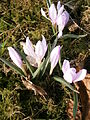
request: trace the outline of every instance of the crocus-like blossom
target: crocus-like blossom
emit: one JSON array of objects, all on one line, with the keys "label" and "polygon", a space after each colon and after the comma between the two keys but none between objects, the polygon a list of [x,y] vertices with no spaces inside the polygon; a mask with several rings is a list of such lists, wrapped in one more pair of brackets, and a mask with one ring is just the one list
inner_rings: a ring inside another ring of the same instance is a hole
[{"label": "crocus-like blossom", "polygon": [[16,51],[14,48],[10,47],[8,47],[8,49],[10,57],[15,64],[21,69],[22,69],[22,64],[23,64],[20,56]]},{"label": "crocus-like blossom", "polygon": [[[61,6],[60,1],[59,1],[57,5],[57,11],[54,4],[51,4],[50,8],[49,9],[49,17],[48,19],[45,13],[41,7],[41,13],[45,18],[51,21],[53,26],[56,25],[58,25],[59,35],[58,33],[58,38],[62,36],[62,32],[67,23],[69,19],[69,13],[65,10],[64,9],[64,5]],[[49,19],[49,18],[50,18],[51,19]]]},{"label": "crocus-like blossom", "polygon": [[52,74],[53,70],[57,64],[59,60],[60,56],[60,49],[61,49],[60,45],[56,46],[51,52],[50,57],[51,67],[50,72],[50,76]]},{"label": "crocus-like blossom", "polygon": [[21,43],[23,46],[24,51],[27,56],[28,57],[26,57],[28,61],[29,61],[31,65],[35,67],[39,67],[39,66],[41,62],[44,57],[47,50],[47,46],[45,37],[42,35],[42,41],[38,41],[35,46],[34,46],[30,40],[29,41],[29,37],[26,38],[26,43],[22,42]]},{"label": "crocus-like blossom", "polygon": [[62,71],[64,75],[63,76],[66,81],[70,83],[80,81],[84,79],[86,75],[87,71],[86,69],[83,69],[78,72],[77,73],[75,68],[70,68],[70,64],[68,60],[64,60],[62,67]]}]

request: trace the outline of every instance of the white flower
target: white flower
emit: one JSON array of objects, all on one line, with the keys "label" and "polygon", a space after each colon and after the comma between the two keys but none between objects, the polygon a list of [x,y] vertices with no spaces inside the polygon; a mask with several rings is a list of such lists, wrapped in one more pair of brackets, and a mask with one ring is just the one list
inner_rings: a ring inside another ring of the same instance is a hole
[{"label": "white flower", "polygon": [[67,23],[69,19],[69,13],[65,10],[64,9],[64,5],[61,6],[60,1],[59,1],[57,5],[57,11],[54,4],[51,4],[50,8],[49,9],[49,17],[48,19],[45,13],[41,7],[41,14],[47,19],[51,21],[53,26],[56,25],[58,26],[58,32],[59,30],[58,38],[62,36],[62,32]]},{"label": "white flower", "polygon": [[24,51],[27,56],[27,58],[31,65],[35,67],[39,67],[40,64],[45,55],[47,50],[47,46],[45,37],[42,35],[42,41],[38,41],[35,46],[33,45],[29,39],[29,37],[26,38],[26,43],[21,42],[23,43],[21,43],[23,46]]},{"label": "white flower", "polygon": [[86,69],[83,69],[78,72],[77,73],[75,68],[70,68],[70,64],[68,60],[64,60],[62,67],[62,70],[64,75],[63,76],[66,81],[70,83],[80,81],[84,79],[86,75],[87,71]]}]

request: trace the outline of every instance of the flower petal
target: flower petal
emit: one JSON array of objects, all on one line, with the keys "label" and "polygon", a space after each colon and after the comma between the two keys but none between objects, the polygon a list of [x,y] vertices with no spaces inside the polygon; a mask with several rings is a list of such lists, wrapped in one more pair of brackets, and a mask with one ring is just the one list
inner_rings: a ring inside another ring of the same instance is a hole
[{"label": "flower petal", "polygon": [[63,76],[66,81],[70,83],[72,83],[76,76],[76,69],[75,68],[71,68],[69,69],[65,72]]},{"label": "flower petal", "polygon": [[26,56],[26,58],[31,65],[35,67],[38,67],[38,65],[35,58],[34,58],[30,56]]},{"label": "flower petal", "polygon": [[85,69],[83,69],[79,71],[76,75],[76,77],[74,81],[72,82],[75,82],[80,81],[84,79],[87,73],[87,70]]},{"label": "flower petal", "polygon": [[65,10],[62,14],[63,18],[65,22],[65,26],[69,20],[69,13],[66,11]]},{"label": "flower petal", "polygon": [[67,82],[72,83],[72,76],[68,70],[63,76],[63,77]]},{"label": "flower petal", "polygon": [[49,16],[53,25],[56,23],[57,16],[57,12],[54,4],[52,4],[49,9]]},{"label": "flower petal", "polygon": [[33,56],[31,57],[36,58],[35,51],[34,53],[34,48],[32,43],[29,39],[29,37],[27,37],[26,40],[26,49],[28,50],[29,54],[29,56]]},{"label": "flower petal", "polygon": [[62,70],[64,74],[67,70],[71,69],[70,68],[70,64],[68,60],[64,60],[62,67]]},{"label": "flower petal", "polygon": [[43,57],[44,57],[47,50],[47,46],[45,37],[42,35],[42,45],[44,49],[44,52]]},{"label": "flower petal", "polygon": [[67,11],[64,11],[57,19],[57,23],[59,31],[62,31],[67,23],[69,19],[69,15]]},{"label": "flower petal", "polygon": [[51,76],[53,70],[57,64],[59,60],[60,56],[60,45],[56,46],[51,52],[50,57],[51,66],[50,73]]},{"label": "flower petal", "polygon": [[58,35],[58,39],[62,36],[63,32],[61,31],[59,31]]},{"label": "flower petal", "polygon": [[60,1],[58,1],[57,6],[57,10],[59,10],[61,6]]},{"label": "flower petal", "polygon": [[9,54],[13,62],[21,69],[22,69],[22,62],[21,58],[18,53],[13,49],[15,48],[9,47],[8,48]]},{"label": "flower petal", "polygon": [[46,19],[51,20],[48,18],[47,17],[43,9],[44,8],[41,8],[41,12],[42,16],[44,16]]},{"label": "flower petal", "polygon": [[64,9],[64,5],[62,5],[58,10],[58,17],[62,14]]},{"label": "flower petal", "polygon": [[43,59],[44,49],[41,41],[38,41],[35,47],[35,54],[37,55],[36,60],[38,64],[40,64],[42,59]]}]

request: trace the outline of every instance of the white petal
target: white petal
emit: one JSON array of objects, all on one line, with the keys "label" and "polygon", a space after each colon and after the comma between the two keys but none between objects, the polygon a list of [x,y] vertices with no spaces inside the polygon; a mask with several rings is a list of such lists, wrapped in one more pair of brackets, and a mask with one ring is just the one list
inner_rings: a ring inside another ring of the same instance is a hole
[{"label": "white petal", "polygon": [[69,19],[69,15],[67,11],[64,11],[57,19],[57,23],[59,31],[62,31],[67,23]]},{"label": "white petal", "polygon": [[64,78],[67,82],[72,83],[76,76],[76,69],[75,68],[71,68],[69,69],[65,72],[63,78],[64,76]]},{"label": "white petal", "polygon": [[59,32],[63,31],[63,30],[65,26],[65,20],[64,22],[63,18],[61,14],[57,19],[58,30]]},{"label": "white petal", "polygon": [[67,71],[63,76],[63,77],[67,82],[72,83],[72,75]]},{"label": "white petal", "polygon": [[35,58],[36,58],[35,51],[34,53],[34,48],[32,43],[29,39],[29,37],[27,37],[26,40],[26,44],[23,48],[26,55],[31,56]]},{"label": "white petal", "polygon": [[56,46],[51,52],[50,57],[51,66],[50,73],[51,75],[53,70],[54,69],[58,62],[60,57],[60,45]]},{"label": "white petal", "polygon": [[62,14],[63,19],[65,22],[65,26],[69,20],[69,13],[66,11],[65,10]]},{"label": "white petal", "polygon": [[54,4],[52,4],[49,9],[49,16],[53,25],[56,23],[57,16],[57,12]]},{"label": "white petal", "polygon": [[64,9],[64,5],[62,5],[58,10],[58,17],[62,14]]},{"label": "white petal", "polygon": [[58,35],[58,39],[62,36],[63,32],[61,31],[59,31]]},{"label": "white petal", "polygon": [[60,1],[58,1],[57,6],[57,10],[59,10],[61,6]]},{"label": "white petal", "polygon": [[41,61],[43,59],[44,49],[42,45],[42,42],[40,41],[38,41],[35,47],[35,54],[37,55],[37,59]]},{"label": "white petal", "polygon": [[84,69],[80,70],[76,75],[76,79],[72,82],[75,82],[83,80],[85,78],[87,71],[86,69]]},{"label": "white petal", "polygon": [[15,48],[9,47],[8,46],[9,54],[12,60],[18,67],[22,69],[22,62],[21,58],[18,53],[13,49]]},{"label": "white petal", "polygon": [[44,52],[43,57],[44,57],[47,50],[47,46],[45,37],[42,35],[42,45],[44,49]]},{"label": "white petal", "polygon": [[64,74],[67,70],[71,69],[70,68],[70,64],[68,60],[64,60],[62,67],[62,70]]},{"label": "white petal", "polygon": [[48,19],[43,9],[41,7],[41,13],[45,18],[49,20],[49,17]]}]

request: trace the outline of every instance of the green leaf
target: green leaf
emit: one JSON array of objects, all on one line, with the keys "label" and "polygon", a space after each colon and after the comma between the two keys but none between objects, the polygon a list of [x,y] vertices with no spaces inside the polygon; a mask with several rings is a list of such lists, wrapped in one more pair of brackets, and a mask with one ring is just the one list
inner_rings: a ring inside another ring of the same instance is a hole
[{"label": "green leaf", "polygon": [[51,51],[51,45],[52,44],[48,43],[48,54],[44,62],[41,70],[42,70],[42,73],[41,78],[43,76],[48,66],[49,62],[50,55]]},{"label": "green leaf", "polygon": [[52,48],[53,49],[54,49],[57,43],[58,39],[57,36],[53,43]]},{"label": "green leaf", "polygon": [[49,62],[49,57],[48,55],[44,63],[43,64],[42,69],[42,73],[41,78],[43,76],[48,66]]},{"label": "green leaf", "polygon": [[83,35],[79,35],[71,34],[67,34],[63,35],[60,39],[64,39],[71,38],[78,38],[76,39],[81,38],[88,36],[86,35],[88,34]]},{"label": "green leaf", "polygon": [[27,67],[32,75],[33,77],[33,72],[31,68],[31,66],[27,59],[26,58],[25,54],[20,52],[20,54],[27,66]]},{"label": "green leaf", "polygon": [[51,6],[51,0],[46,0],[48,8]]},{"label": "green leaf", "polygon": [[33,77],[33,72],[31,68],[31,66],[27,59],[26,60],[26,55],[22,52],[21,52],[16,48],[15,48],[20,55],[23,59],[27,66],[27,67],[32,75]]},{"label": "green leaf", "polygon": [[43,61],[38,68],[33,74],[33,78],[31,79],[34,79],[40,72],[45,61],[44,59]]},{"label": "green leaf", "polygon": [[73,110],[73,115],[74,119],[75,119],[77,111],[78,103],[78,95],[75,91],[74,93],[74,97],[73,95],[74,99],[74,103]]},{"label": "green leaf", "polygon": [[5,59],[1,57],[0,56],[0,60],[10,67],[11,68],[21,75],[25,78],[25,76],[22,70],[15,65]]},{"label": "green leaf", "polygon": [[75,89],[73,86],[62,78],[57,76],[55,76],[54,79],[59,82],[63,84],[69,88],[73,91],[77,93],[79,92],[76,90]]}]

